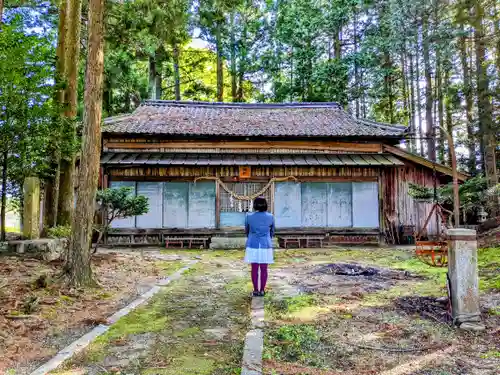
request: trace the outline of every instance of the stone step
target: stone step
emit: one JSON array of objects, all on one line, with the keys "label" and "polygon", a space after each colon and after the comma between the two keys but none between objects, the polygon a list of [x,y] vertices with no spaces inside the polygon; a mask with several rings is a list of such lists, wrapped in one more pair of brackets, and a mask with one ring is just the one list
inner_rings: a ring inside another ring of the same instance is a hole
[{"label": "stone step", "polygon": [[[228,250],[245,249],[246,245],[246,237],[215,237],[215,236],[211,238],[210,249],[221,249]],[[278,242],[277,238],[273,238],[273,247],[278,249]]]}]

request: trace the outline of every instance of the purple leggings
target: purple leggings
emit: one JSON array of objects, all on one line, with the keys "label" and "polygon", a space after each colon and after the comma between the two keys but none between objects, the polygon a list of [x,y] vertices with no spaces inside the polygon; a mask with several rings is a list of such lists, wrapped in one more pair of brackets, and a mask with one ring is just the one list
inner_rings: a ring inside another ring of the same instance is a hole
[{"label": "purple leggings", "polygon": [[[266,264],[252,263],[251,266],[251,275],[254,291],[264,291],[267,282],[268,274],[268,265]],[[258,283],[259,277],[259,267],[260,269],[260,290],[259,287]]]}]

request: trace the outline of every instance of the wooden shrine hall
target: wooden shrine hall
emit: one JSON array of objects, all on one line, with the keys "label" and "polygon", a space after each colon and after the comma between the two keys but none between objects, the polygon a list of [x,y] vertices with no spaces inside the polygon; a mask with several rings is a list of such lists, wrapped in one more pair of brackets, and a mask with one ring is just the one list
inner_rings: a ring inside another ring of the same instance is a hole
[{"label": "wooden shrine hall", "polygon": [[[406,135],[406,128],[354,118],[335,103],[258,104],[160,101],[146,101],[131,114],[108,118],[103,127],[100,187],[131,187],[134,193],[148,197],[150,208],[148,214],[116,221],[107,242],[111,244],[150,244],[165,243],[186,246],[206,246],[214,236],[242,236],[245,215],[252,210],[252,201],[257,196],[265,196],[275,217],[278,238],[287,246],[294,243],[298,246],[323,246],[327,244],[360,244],[383,242],[388,225],[421,229],[432,207],[429,203],[416,202],[407,194],[410,182],[430,187],[451,181],[451,169],[407,152],[398,146]],[[436,233],[438,224],[431,219],[427,228],[429,237]],[[467,176],[459,174],[461,181]]]}]

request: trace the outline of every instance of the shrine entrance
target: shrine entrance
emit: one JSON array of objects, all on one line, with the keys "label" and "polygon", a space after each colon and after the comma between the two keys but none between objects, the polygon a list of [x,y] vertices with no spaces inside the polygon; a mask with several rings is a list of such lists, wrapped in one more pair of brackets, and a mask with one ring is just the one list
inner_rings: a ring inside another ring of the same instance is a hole
[{"label": "shrine entrance", "polygon": [[[246,196],[251,196],[265,188],[268,183],[266,182],[234,182],[225,184],[232,194],[223,189],[220,189],[219,211],[220,219],[220,228],[227,229],[242,229],[244,226],[246,213],[253,212],[253,200],[241,199],[235,198],[235,196],[245,197]],[[274,184],[271,185],[261,196],[267,199],[269,210],[271,212],[273,207],[272,196],[272,191],[274,188]]]}]

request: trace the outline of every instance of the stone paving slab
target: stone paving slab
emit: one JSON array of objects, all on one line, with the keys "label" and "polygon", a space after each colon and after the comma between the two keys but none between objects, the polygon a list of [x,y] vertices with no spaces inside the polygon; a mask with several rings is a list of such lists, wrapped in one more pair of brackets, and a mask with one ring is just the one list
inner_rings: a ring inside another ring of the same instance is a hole
[{"label": "stone paving slab", "polygon": [[260,297],[253,297],[251,307],[251,321],[252,329],[247,334],[245,340],[241,375],[262,375],[262,364],[263,346],[264,334],[263,330],[264,324],[264,298]]}]

